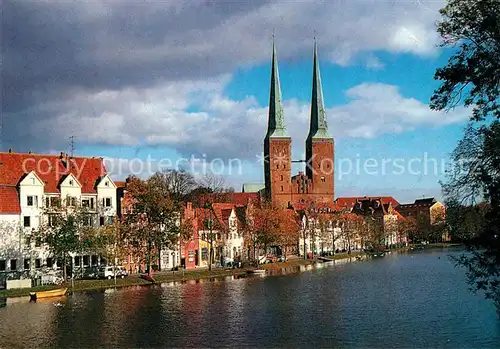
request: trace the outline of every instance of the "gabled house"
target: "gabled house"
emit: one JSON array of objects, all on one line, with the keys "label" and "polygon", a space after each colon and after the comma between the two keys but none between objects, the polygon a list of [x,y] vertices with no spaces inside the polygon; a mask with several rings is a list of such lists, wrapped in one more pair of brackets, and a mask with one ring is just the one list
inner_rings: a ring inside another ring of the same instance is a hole
[{"label": "gabled house", "polygon": [[[104,225],[113,222],[117,206],[115,185],[107,173],[102,158],[90,157],[71,157],[64,153],[57,155],[43,155],[31,153],[16,153],[9,149],[9,152],[0,152],[0,273],[18,273],[32,274],[46,268],[61,267],[50,255],[47,249],[31,239],[31,234],[43,224],[51,224],[50,211],[56,207],[69,207],[80,206],[87,207],[92,218],[88,224]],[[71,263],[75,268],[96,265],[100,262],[97,256],[82,255],[74,255]]]}]

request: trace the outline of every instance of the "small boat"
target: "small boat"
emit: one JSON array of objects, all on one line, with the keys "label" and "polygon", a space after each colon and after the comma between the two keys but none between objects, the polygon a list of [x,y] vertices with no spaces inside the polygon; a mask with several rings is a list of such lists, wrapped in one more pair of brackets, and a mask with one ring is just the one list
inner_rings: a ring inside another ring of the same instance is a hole
[{"label": "small boat", "polygon": [[319,260],[323,262],[333,262],[334,260],[335,259],[331,259],[326,257],[319,256],[317,257],[318,259]]},{"label": "small boat", "polygon": [[145,280],[150,281],[152,283],[156,283],[156,280],[151,276],[147,274],[141,274],[140,277],[141,278]]},{"label": "small boat", "polygon": [[256,274],[261,275],[266,273],[266,270],[264,269],[250,269],[246,271],[249,274]]},{"label": "small boat", "polygon": [[62,289],[58,289],[47,291],[34,292],[30,292],[30,301],[35,301],[38,299],[63,296],[67,293],[67,288],[60,288]]}]

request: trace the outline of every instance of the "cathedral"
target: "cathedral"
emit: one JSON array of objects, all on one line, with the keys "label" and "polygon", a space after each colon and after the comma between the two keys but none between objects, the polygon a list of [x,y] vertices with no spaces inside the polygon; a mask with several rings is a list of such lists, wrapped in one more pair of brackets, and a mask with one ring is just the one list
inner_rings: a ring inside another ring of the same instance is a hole
[{"label": "cathedral", "polygon": [[[325,206],[334,202],[334,139],[328,132],[321,81],[316,42],[314,44],[312,90],[311,108],[309,132],[305,143],[306,159],[292,160],[292,140],[287,131],[282,101],[276,48],[273,40],[272,68],[271,76],[268,127],[264,142],[264,169],[265,187],[263,191],[266,199],[281,207],[292,207],[296,208],[303,207],[311,202]],[[292,176],[291,172],[292,162],[305,162],[305,171]]]}]

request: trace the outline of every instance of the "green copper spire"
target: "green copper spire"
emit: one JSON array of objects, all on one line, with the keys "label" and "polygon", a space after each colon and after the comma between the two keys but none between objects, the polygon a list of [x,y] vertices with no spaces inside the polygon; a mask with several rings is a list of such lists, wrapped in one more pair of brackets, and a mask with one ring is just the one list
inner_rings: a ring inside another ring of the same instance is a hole
[{"label": "green copper spire", "polygon": [[279,76],[278,65],[275,43],[273,33],[273,45],[272,66],[270,90],[269,115],[268,122],[268,129],[267,133],[266,138],[271,137],[288,137],[286,127],[284,121],[284,113],[283,109]]},{"label": "green copper spire", "polygon": [[318,60],[317,48],[316,39],[314,42],[313,85],[312,90],[311,113],[310,125],[310,129],[308,137],[309,139],[314,138],[332,138],[328,133],[325,109],[323,101],[323,96],[321,80],[320,71]]}]

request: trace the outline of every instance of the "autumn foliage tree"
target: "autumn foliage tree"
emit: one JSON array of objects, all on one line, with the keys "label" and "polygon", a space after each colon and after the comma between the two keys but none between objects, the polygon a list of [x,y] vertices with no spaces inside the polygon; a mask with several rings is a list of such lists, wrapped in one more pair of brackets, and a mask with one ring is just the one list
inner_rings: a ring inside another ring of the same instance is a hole
[{"label": "autumn foliage tree", "polygon": [[162,184],[160,176],[153,176],[147,180],[142,180],[136,177],[132,177],[129,182],[127,189],[132,199],[132,211],[126,215],[124,222],[127,226],[125,229],[128,233],[128,239],[139,241],[145,249],[146,253],[146,258],[147,272],[150,274],[152,263],[155,259],[158,260],[158,269],[162,270],[160,261],[161,251],[165,248],[170,248],[176,244],[181,235],[188,232],[183,231],[180,221],[182,213],[181,208],[176,200],[170,195],[170,191]]},{"label": "autumn foliage tree", "polygon": [[287,253],[296,247],[300,236],[300,230],[301,228],[299,218],[296,212],[292,210],[288,209],[278,209],[276,213],[278,221],[278,225],[274,234],[276,238],[276,244],[280,246],[283,254],[286,258]]}]

